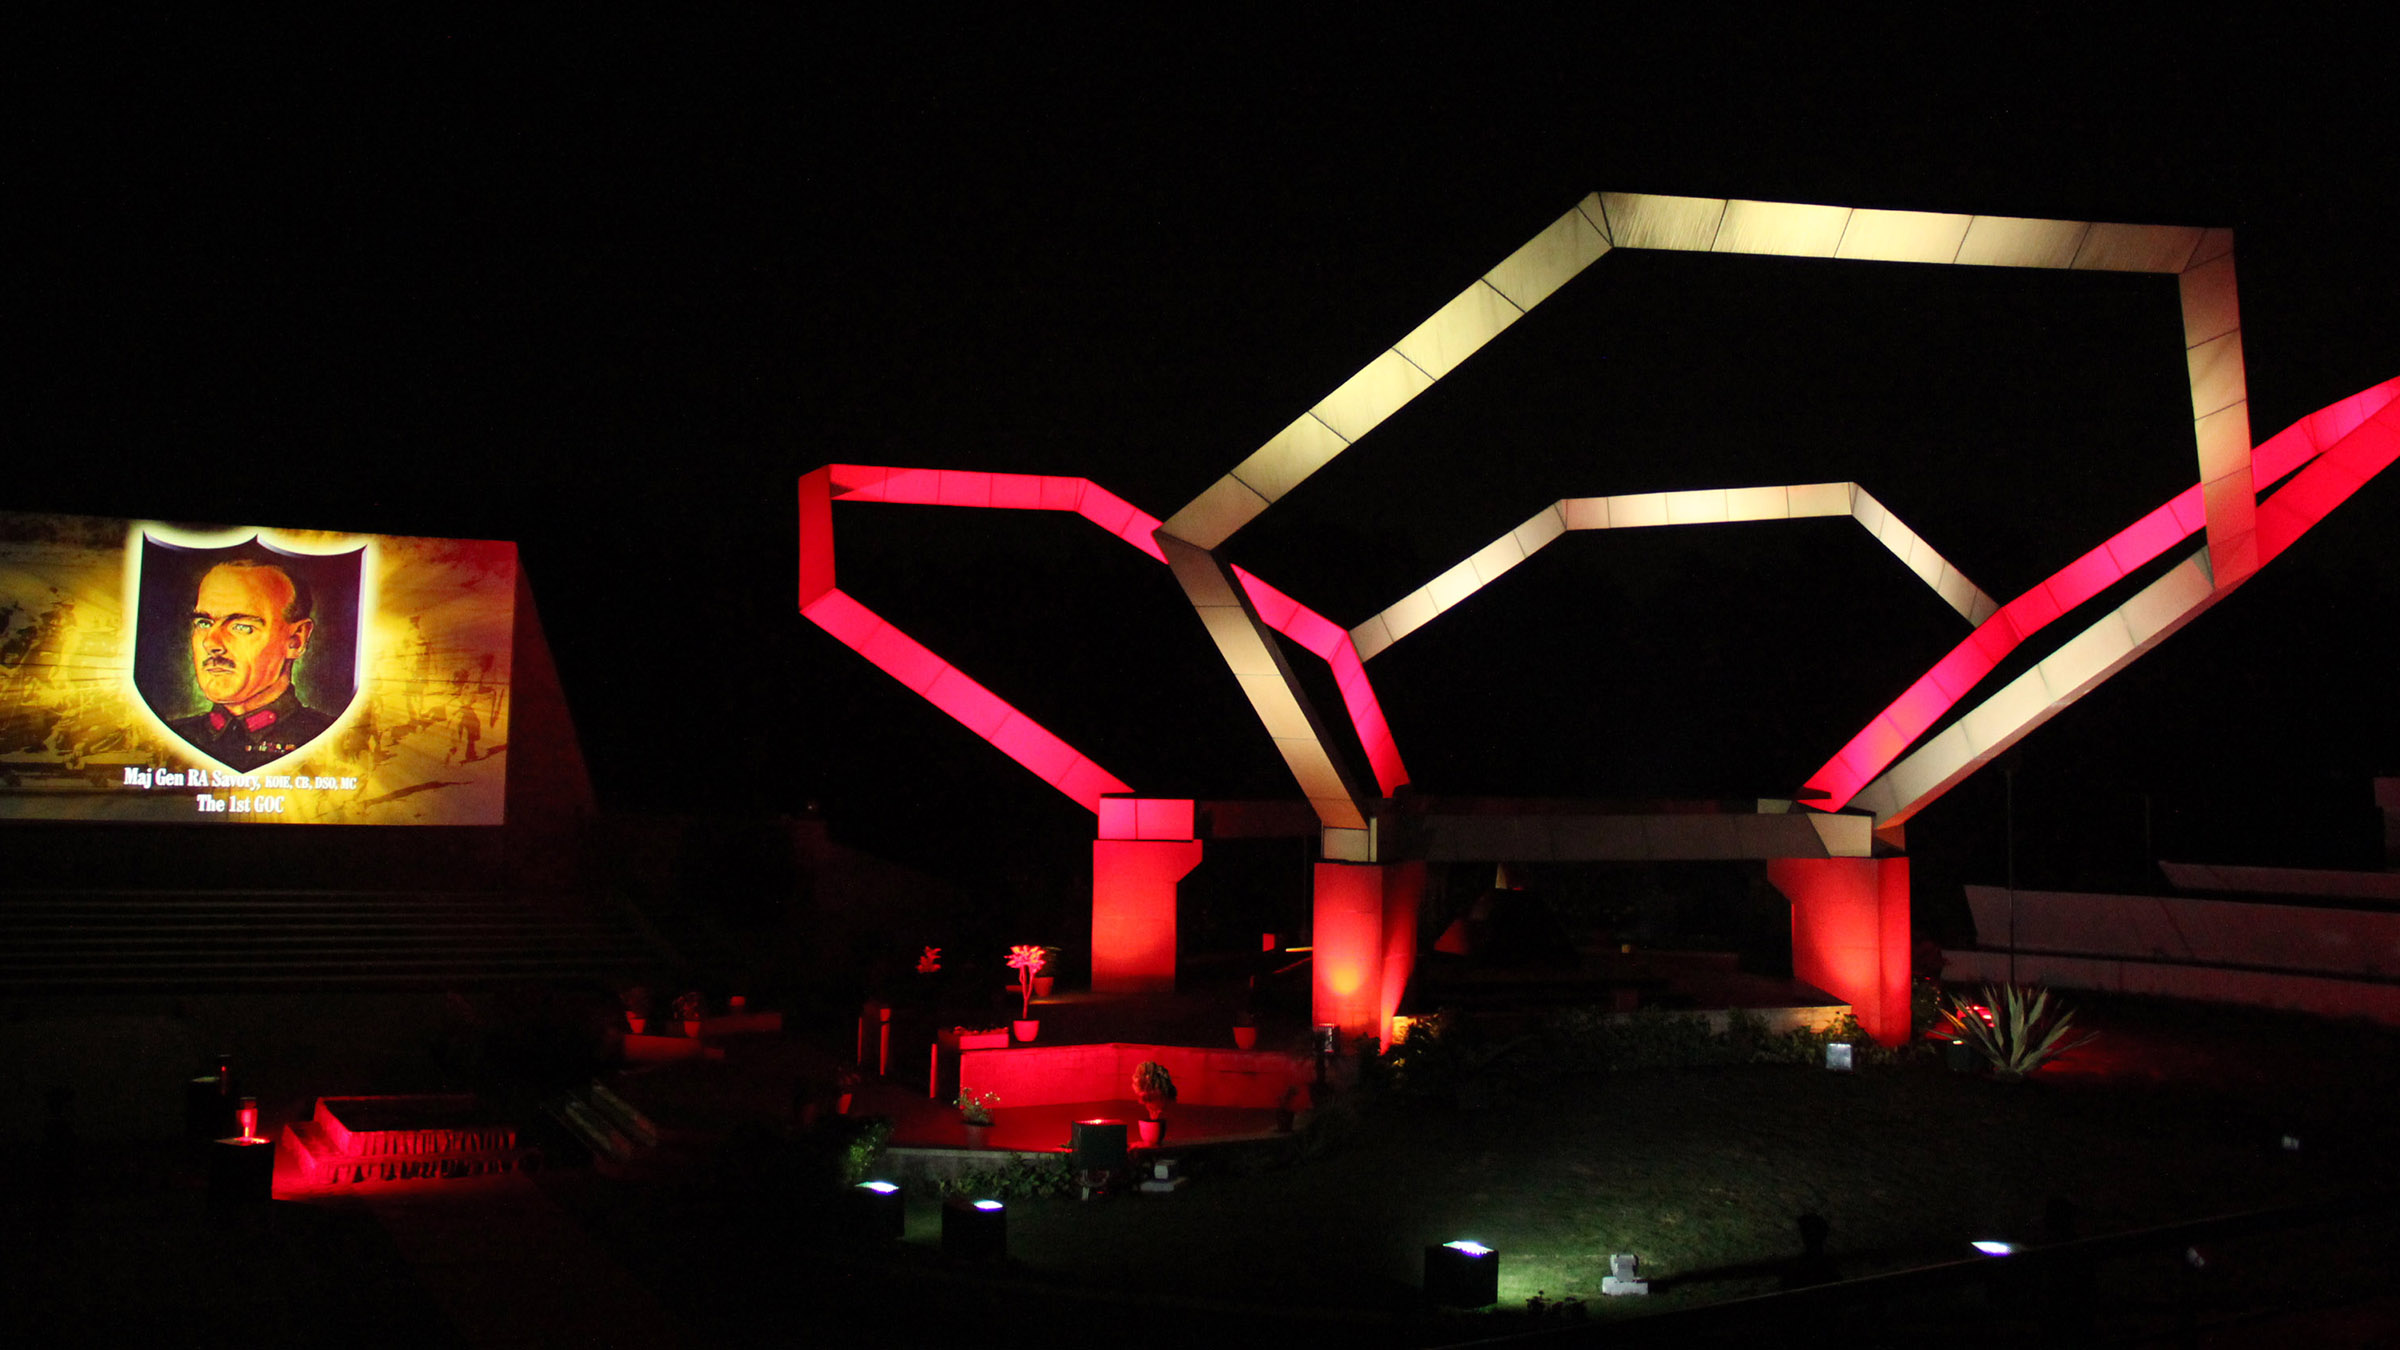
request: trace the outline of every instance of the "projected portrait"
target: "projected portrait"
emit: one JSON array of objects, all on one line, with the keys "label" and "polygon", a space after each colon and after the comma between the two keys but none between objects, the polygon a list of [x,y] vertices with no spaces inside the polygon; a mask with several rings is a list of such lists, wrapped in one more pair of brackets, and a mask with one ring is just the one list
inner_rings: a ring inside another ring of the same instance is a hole
[{"label": "projected portrait", "polygon": [[357,622],[363,548],[335,555],[291,554],[255,539],[227,548],[189,548],[144,535],[136,687],[172,733],[213,762],[244,773],[305,748],[330,728],[356,695]]}]

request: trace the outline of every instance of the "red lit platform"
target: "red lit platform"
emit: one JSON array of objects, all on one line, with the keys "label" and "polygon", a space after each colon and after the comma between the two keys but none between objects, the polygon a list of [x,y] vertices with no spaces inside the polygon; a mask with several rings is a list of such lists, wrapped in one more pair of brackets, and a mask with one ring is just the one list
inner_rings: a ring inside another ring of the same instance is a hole
[{"label": "red lit platform", "polygon": [[515,1128],[499,1121],[469,1094],[319,1098],[311,1119],[286,1126],[279,1141],[278,1180],[299,1188],[381,1181],[429,1180],[483,1175],[518,1170],[537,1156],[534,1149],[520,1145]]}]

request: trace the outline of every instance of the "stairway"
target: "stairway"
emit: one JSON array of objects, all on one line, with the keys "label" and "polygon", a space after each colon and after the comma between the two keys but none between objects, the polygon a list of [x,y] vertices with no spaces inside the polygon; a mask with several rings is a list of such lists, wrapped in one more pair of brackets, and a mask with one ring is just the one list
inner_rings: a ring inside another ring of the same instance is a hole
[{"label": "stairway", "polygon": [[628,923],[572,895],[490,892],[216,891],[0,891],[0,994],[384,989],[621,976],[649,968],[661,958]]},{"label": "stairway", "polygon": [[622,1176],[642,1157],[659,1146],[661,1136],[657,1126],[643,1113],[601,1082],[595,1082],[544,1104],[544,1114],[589,1153],[596,1169],[605,1175]]},{"label": "stairway", "polygon": [[467,1094],[319,1098],[313,1116],[285,1127],[278,1145],[288,1162],[288,1171],[298,1186],[315,1187],[382,1181],[424,1181],[479,1176],[528,1169],[538,1163],[539,1152],[522,1144],[516,1130]]}]

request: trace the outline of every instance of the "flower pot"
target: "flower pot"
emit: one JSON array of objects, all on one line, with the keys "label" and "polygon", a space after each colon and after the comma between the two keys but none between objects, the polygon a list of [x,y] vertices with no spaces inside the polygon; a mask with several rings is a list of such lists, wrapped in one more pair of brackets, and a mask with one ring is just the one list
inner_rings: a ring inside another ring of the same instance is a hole
[{"label": "flower pot", "polygon": [[1251,1050],[1255,1048],[1257,1039],[1257,1028],[1253,1025],[1236,1025],[1233,1029],[1233,1040],[1239,1050]]},{"label": "flower pot", "polygon": [[687,1037],[696,1039],[700,1037],[702,1023],[700,1019],[685,1019],[682,1024]]},{"label": "flower pot", "polygon": [[973,1148],[986,1148],[990,1128],[988,1124],[965,1123],[964,1130],[967,1146]]},{"label": "flower pot", "polygon": [[645,1034],[648,1018],[628,1012],[626,1017],[630,1034]]},{"label": "flower pot", "polygon": [[837,1114],[848,1115],[852,1106],[854,1094],[848,1092],[838,1093],[836,1105]]},{"label": "flower pot", "polygon": [[1036,998],[1047,998],[1051,996],[1054,988],[1055,977],[1048,975],[1038,975],[1033,978],[1033,993]]},{"label": "flower pot", "polygon": [[1038,1032],[1039,1019],[1015,1019],[1013,1023],[1013,1030],[1016,1040],[1023,1043],[1030,1043],[1034,1041]]},{"label": "flower pot", "polygon": [[1163,1119],[1144,1119],[1135,1121],[1138,1141],[1143,1146],[1157,1146],[1163,1138]]}]

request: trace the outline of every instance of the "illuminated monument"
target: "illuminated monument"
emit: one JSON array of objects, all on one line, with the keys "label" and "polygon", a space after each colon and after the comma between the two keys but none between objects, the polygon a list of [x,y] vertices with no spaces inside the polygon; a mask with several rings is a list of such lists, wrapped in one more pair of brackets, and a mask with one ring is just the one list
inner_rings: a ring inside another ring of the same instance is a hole
[{"label": "illuminated monument", "polygon": [[[1879,1040],[1907,1035],[1909,966],[1908,866],[1899,826],[1947,790],[2234,590],[2400,454],[2400,377],[2359,392],[2256,444],[2251,439],[2231,231],[1601,192],[1587,197],[1162,522],[1083,478],[827,465],[799,480],[799,605],[804,615],[1095,814],[1092,977],[1097,991],[1163,988],[1174,979],[1176,883],[1201,860],[1191,801],[1148,799],[835,587],[833,501],[1072,511],[1169,567],[1315,814],[1323,841],[1315,873],[1314,1019],[1383,1036],[1415,963],[1416,913],[1427,859],[1759,860],[1793,905],[1794,975],[1844,999]],[[2195,483],[2010,601],[1994,601],[1857,483],[1701,484],[1675,492],[1562,498],[1384,609],[1345,629],[1228,560],[1228,543],[1300,483],[1363,438],[1554,292],[1617,249],[1657,249],[1929,264],[2171,274],[2178,279],[2197,468]],[[1579,814],[1526,806],[1514,815],[1445,818],[1394,806],[1408,775],[1365,663],[1573,530],[1663,527],[1845,515],[1854,519],[1958,612],[1967,630],[1955,647],[1829,756],[1792,801],[1760,801],[1755,813]],[[1270,632],[1328,662],[1366,765],[1362,774],[1308,698]],[[2020,675],[1988,690],[1985,678],[2079,607],[2136,573],[2155,574],[2126,600],[2058,639]]]}]

